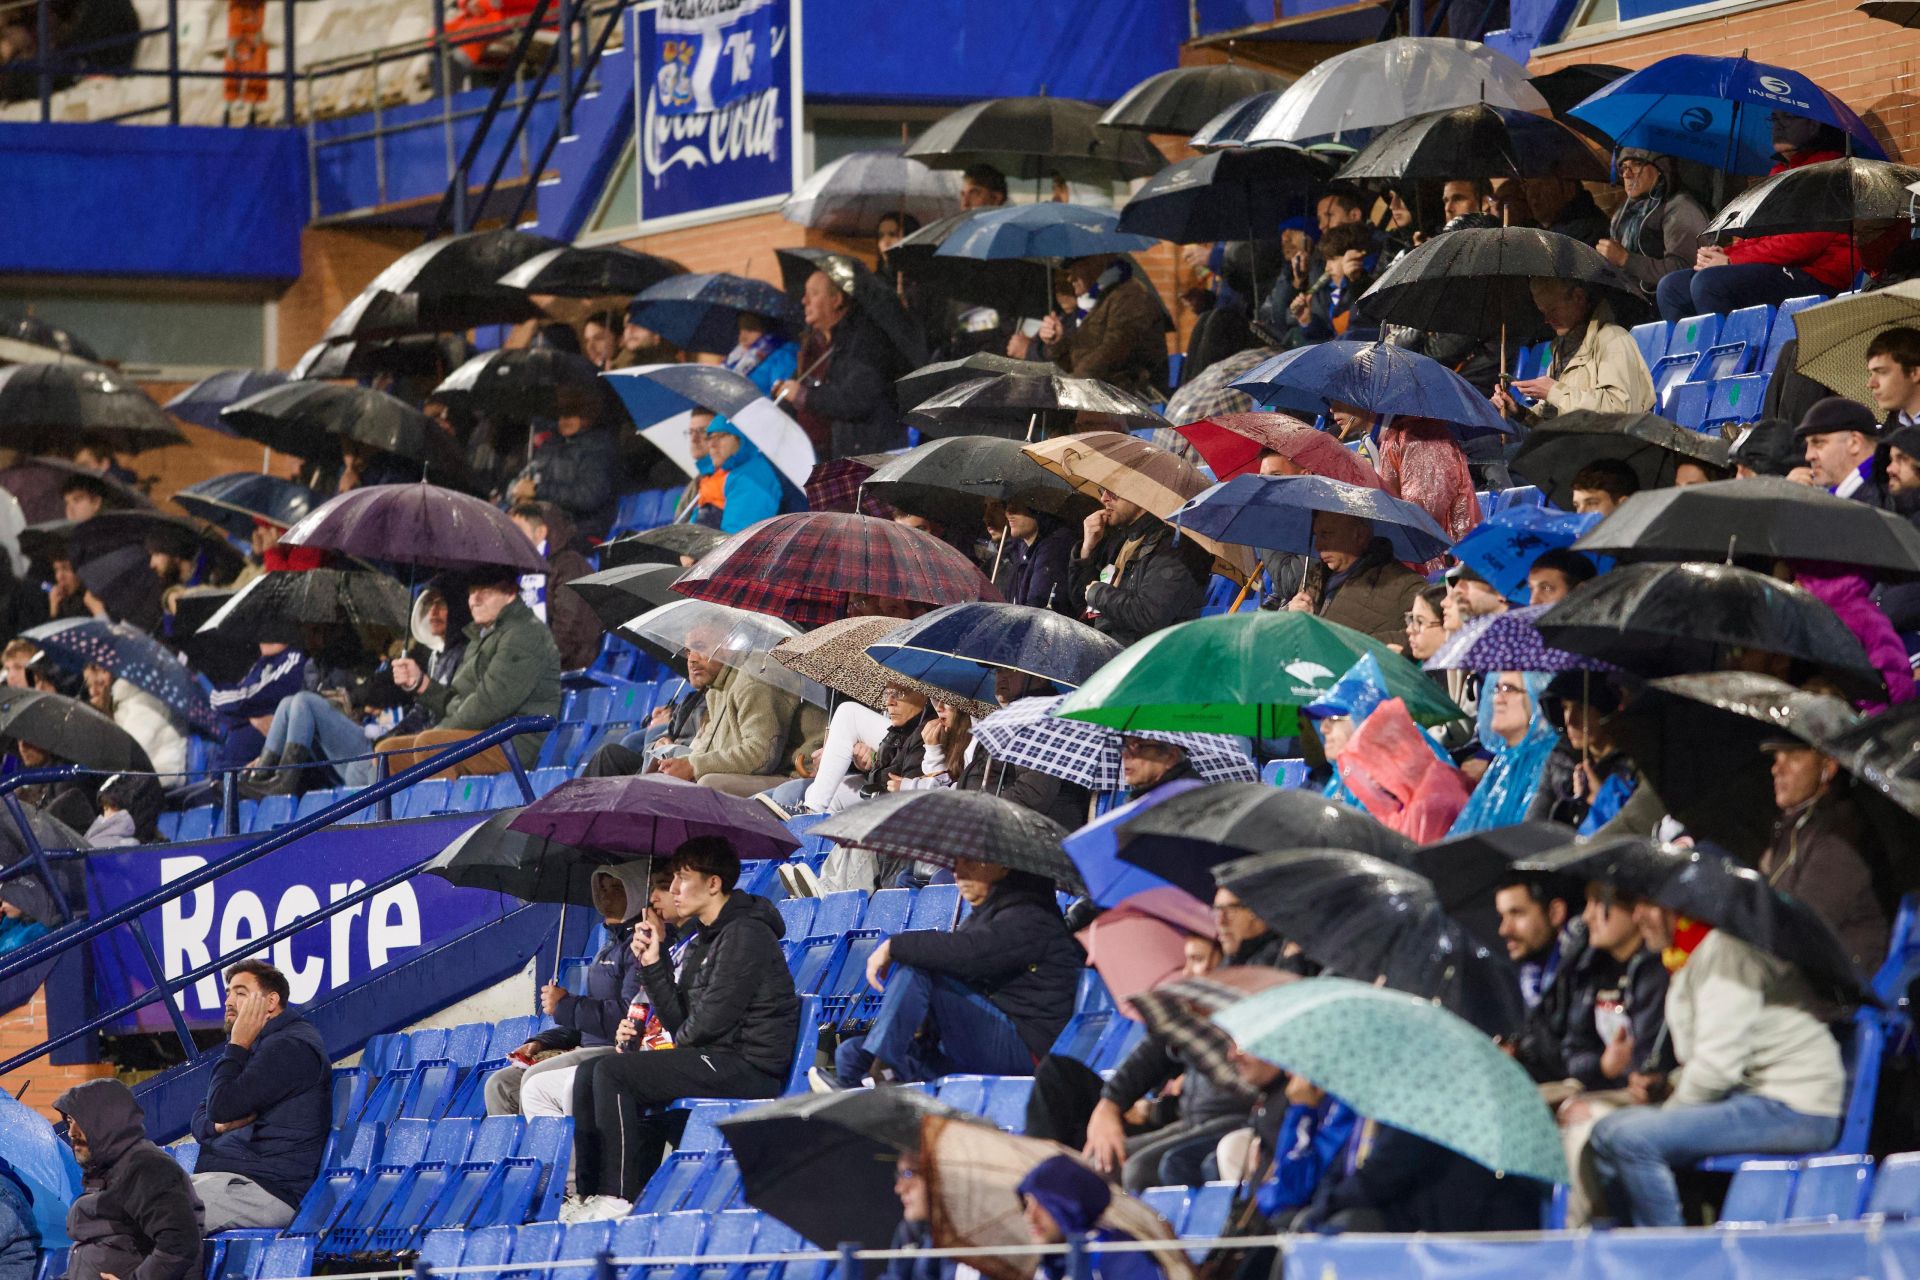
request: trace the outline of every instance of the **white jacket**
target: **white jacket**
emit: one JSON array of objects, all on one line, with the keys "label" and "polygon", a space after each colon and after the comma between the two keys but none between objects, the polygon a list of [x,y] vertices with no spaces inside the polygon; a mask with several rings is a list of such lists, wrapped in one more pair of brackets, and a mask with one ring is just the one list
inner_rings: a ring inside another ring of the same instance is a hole
[{"label": "white jacket", "polygon": [[145,750],[156,772],[163,775],[184,773],[187,759],[187,736],[169,708],[158,698],[117,677],[110,688],[114,706],[113,720]]},{"label": "white jacket", "polygon": [[1740,1092],[1773,1099],[1807,1116],[1839,1116],[1845,1105],[1846,1076],[1839,1045],[1821,1016],[1813,989],[1797,968],[1717,929],[1703,940],[1671,980],[1666,1001],[1666,1023],[1680,1068],[1668,1106],[1700,1105]]}]

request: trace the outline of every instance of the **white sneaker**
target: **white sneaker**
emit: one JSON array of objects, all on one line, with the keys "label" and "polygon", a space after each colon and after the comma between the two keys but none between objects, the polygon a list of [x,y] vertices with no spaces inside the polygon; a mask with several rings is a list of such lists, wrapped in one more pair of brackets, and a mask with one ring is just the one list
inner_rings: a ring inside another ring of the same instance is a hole
[{"label": "white sneaker", "polygon": [[624,1218],[632,1212],[632,1202],[614,1196],[606,1195],[595,1195],[584,1199],[572,1198],[563,1204],[558,1219],[563,1223],[586,1222]]},{"label": "white sneaker", "polygon": [[770,792],[755,793],[751,798],[757,801],[773,813],[776,818],[783,822],[787,821],[792,815],[790,811],[771,798]]},{"label": "white sneaker", "polygon": [[801,896],[818,898],[824,896],[822,886],[817,874],[810,865],[804,862],[790,862],[782,865],[788,870],[801,892],[795,896]]},{"label": "white sneaker", "polygon": [[810,1087],[813,1093],[834,1093],[844,1090],[837,1080],[818,1066],[809,1068],[808,1077]]}]

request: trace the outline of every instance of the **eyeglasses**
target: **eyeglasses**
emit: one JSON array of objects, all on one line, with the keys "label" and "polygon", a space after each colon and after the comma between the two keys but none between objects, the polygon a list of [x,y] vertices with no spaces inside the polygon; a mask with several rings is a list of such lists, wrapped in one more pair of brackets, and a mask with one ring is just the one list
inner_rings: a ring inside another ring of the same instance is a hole
[{"label": "eyeglasses", "polygon": [[1135,737],[1123,737],[1121,745],[1122,754],[1143,755],[1149,755],[1168,748],[1169,744],[1154,741]]},{"label": "eyeglasses", "polygon": [[1524,696],[1527,691],[1524,685],[1511,682],[1501,682],[1494,685],[1492,691],[1495,696]]},{"label": "eyeglasses", "polygon": [[1403,615],[1403,622],[1406,630],[1412,632],[1441,627],[1445,624],[1441,621],[1427,618],[1420,614],[1411,612]]},{"label": "eyeglasses", "polygon": [[908,691],[897,687],[889,686],[882,691],[881,698],[883,704],[891,704],[907,700],[911,695]]}]

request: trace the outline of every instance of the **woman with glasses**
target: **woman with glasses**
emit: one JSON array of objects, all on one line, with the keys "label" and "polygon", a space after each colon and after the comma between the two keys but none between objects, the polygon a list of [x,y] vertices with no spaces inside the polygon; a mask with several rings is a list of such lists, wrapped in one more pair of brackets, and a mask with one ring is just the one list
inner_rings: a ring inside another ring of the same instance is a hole
[{"label": "woman with glasses", "polygon": [[1541,695],[1546,679],[1540,674],[1507,671],[1490,674],[1480,693],[1479,735],[1482,746],[1492,754],[1490,764],[1448,834],[1461,835],[1520,822],[1526,817],[1558,737],[1541,710]]}]

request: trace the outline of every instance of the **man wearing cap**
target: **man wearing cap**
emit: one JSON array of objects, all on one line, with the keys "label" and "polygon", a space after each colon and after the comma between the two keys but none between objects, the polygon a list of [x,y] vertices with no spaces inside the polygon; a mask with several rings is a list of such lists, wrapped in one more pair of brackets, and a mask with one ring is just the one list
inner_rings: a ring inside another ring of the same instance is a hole
[{"label": "man wearing cap", "polygon": [[1708,216],[1696,200],[1672,181],[1672,158],[1639,148],[1621,148],[1616,155],[1616,168],[1626,199],[1615,213],[1606,236],[1595,245],[1600,255],[1629,275],[1651,300],[1661,277],[1692,266]]},{"label": "man wearing cap", "polygon": [[[1813,406],[1793,433],[1804,449],[1807,472],[1805,482],[1826,487],[1837,496],[1883,507],[1887,505],[1885,493],[1874,473],[1873,458],[1882,427],[1871,411],[1857,401],[1838,396],[1823,399]],[[1801,479],[1798,471],[1792,478]]]}]

